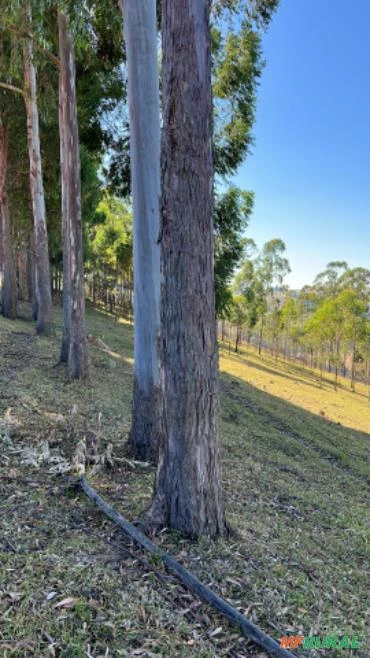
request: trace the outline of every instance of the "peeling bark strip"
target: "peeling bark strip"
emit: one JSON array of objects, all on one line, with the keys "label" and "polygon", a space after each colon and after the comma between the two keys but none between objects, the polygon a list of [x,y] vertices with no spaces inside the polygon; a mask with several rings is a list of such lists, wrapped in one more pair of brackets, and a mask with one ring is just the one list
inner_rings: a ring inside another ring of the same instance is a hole
[{"label": "peeling bark strip", "polygon": [[165,437],[160,453],[153,504],[149,514],[155,523],[171,527],[192,536],[204,534],[215,536],[225,534],[225,526],[219,448],[218,425],[218,359],[214,294],[212,196],[212,113],[209,15],[211,0],[162,0],[163,97],[161,235],[161,264],[163,277],[161,307],[162,354]]},{"label": "peeling bark strip", "polygon": [[251,622],[241,613],[207,587],[195,576],[176,561],[173,557],[157,546],[134,526],[111,507],[89,484],[82,476],[77,483],[102,512],[122,529],[135,543],[151,553],[159,557],[170,572],[174,573],[185,586],[229,620],[233,624],[237,626],[243,635],[265,650],[268,654],[277,658],[297,658],[295,654],[286,649],[280,648],[280,645]]},{"label": "peeling bark strip", "polygon": [[160,247],[158,243],[159,229],[160,163],[160,124],[157,46],[156,0],[119,0],[123,15],[128,77],[131,170],[133,209],[134,306],[134,383],[132,413],[132,425],[129,437],[130,453],[137,459],[156,461],[159,441],[162,429],[161,390],[159,382],[158,339],[160,328]]},{"label": "peeling bark strip", "polygon": [[88,359],[85,326],[85,312],[83,246],[81,207],[81,183],[75,76],[75,68],[74,47],[68,30],[67,17],[60,11],[58,15],[59,29],[59,46],[60,50],[59,111],[62,191],[63,273],[63,330],[61,360],[67,360],[70,378],[84,379],[88,377]]},{"label": "peeling bark strip", "polygon": [[9,207],[7,191],[7,144],[5,127],[0,116],[0,218],[1,228],[0,235],[2,239],[3,275],[3,280],[1,302],[2,316],[15,320],[17,312],[17,285],[15,264],[9,211]]},{"label": "peeling bark strip", "polygon": [[[36,72],[33,60],[33,42],[31,38],[26,38],[24,49],[24,69],[25,99],[27,119],[27,131],[30,166],[30,181],[33,210],[36,254],[36,274],[37,322],[37,333],[50,335],[54,333],[52,307],[50,269],[45,204],[39,131],[39,119],[37,103]],[[25,2],[24,9],[25,20],[30,24],[32,19],[30,5]]]}]

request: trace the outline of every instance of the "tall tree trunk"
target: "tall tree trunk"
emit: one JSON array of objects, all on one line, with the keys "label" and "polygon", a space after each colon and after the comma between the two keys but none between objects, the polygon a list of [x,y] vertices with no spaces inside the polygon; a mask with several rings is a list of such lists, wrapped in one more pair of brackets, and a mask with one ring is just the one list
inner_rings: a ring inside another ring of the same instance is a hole
[{"label": "tall tree trunk", "polygon": [[60,108],[59,112],[62,183],[62,212],[63,234],[63,334],[61,356],[63,361],[68,353],[68,370],[71,378],[84,379],[88,377],[88,359],[85,326],[85,308],[82,225],[81,208],[81,185],[76,93],[75,82],[75,61],[73,44],[68,30],[67,17],[60,11],[58,15],[59,31],[60,65]]},{"label": "tall tree trunk", "polygon": [[7,144],[5,127],[0,116],[0,211],[2,242],[3,262],[3,281],[1,303],[3,316],[12,319],[16,319],[17,309],[17,284],[13,245],[7,191]]},{"label": "tall tree trunk", "polygon": [[70,281],[70,218],[68,200],[69,177],[68,162],[68,129],[70,112],[70,108],[68,100],[68,80],[66,71],[67,63],[64,43],[66,38],[66,20],[63,14],[59,12],[58,17],[60,62],[59,79],[59,119],[60,153],[61,191],[61,208],[63,251],[63,313],[62,336],[60,359],[61,362],[68,362],[70,339],[71,300]]},{"label": "tall tree trunk", "polygon": [[156,9],[156,0],[120,0],[124,21],[124,33],[128,72],[128,85],[133,213],[134,305],[134,378],[131,431],[129,437],[130,452],[136,459],[157,460],[160,437],[163,430],[161,394],[159,374],[160,290],[160,247],[158,242],[160,226],[159,215],[160,175],[160,125]]},{"label": "tall tree trunk", "polygon": [[[25,99],[27,118],[27,126],[28,146],[30,165],[30,181],[35,233],[36,271],[37,325],[37,333],[50,335],[54,333],[54,328],[52,312],[52,306],[50,268],[45,204],[39,131],[39,119],[37,103],[36,72],[33,60],[33,40],[27,37],[24,49],[24,67]],[[30,6],[26,4],[25,10],[27,23],[31,23]]]},{"label": "tall tree trunk", "polygon": [[165,439],[161,445],[151,516],[155,521],[195,537],[203,534],[222,535],[225,531],[218,430],[218,357],[214,291],[212,197],[212,121],[210,38],[209,24],[210,0],[162,0],[163,102],[161,268],[163,273],[161,315],[161,365],[163,369]]}]

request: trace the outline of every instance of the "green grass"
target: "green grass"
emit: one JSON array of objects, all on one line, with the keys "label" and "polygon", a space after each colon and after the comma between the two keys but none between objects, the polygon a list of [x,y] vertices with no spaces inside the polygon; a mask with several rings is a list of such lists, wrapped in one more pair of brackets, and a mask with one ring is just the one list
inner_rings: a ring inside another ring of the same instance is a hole
[{"label": "green grass", "polygon": [[[135,518],[150,501],[153,469],[134,467],[125,460],[125,444],[129,430],[132,378],[132,326],[89,308],[87,318],[91,367],[91,384],[68,383],[64,368],[58,365],[61,313],[57,311],[58,330],[56,339],[35,337],[33,323],[0,321],[0,656],[76,658],[94,656],[232,657],[265,655],[241,637],[226,621],[198,602],[145,554],[137,550],[81,495],[66,488],[61,477],[52,471],[59,458],[71,459],[78,441],[85,437],[88,445],[102,455],[113,444],[114,467],[104,467],[92,479],[95,487],[127,518]],[[193,543],[173,533],[163,533],[156,539],[198,576],[270,634],[278,638],[283,634],[357,634],[362,640],[360,652],[330,651],[330,658],[367,655],[366,621],[367,583],[368,446],[369,404],[361,387],[356,395],[346,390],[344,381],[336,394],[329,380],[320,385],[317,374],[249,352],[238,356],[221,352],[221,427],[224,487],[228,520],[233,530],[230,539],[215,542],[205,538]],[[38,455],[47,440],[50,452],[42,462]],[[310,651],[309,656],[329,656],[329,652]],[[31,453],[33,464],[23,462]]]}]

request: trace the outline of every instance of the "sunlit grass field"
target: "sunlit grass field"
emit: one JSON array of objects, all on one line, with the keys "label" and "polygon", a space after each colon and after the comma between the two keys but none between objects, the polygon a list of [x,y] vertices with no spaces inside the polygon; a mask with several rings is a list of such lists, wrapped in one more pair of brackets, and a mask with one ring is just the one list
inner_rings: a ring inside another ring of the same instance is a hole
[{"label": "sunlit grass field", "polygon": [[363,432],[370,432],[370,410],[369,387],[362,383],[356,383],[356,392],[350,391],[350,380],[343,377],[338,377],[337,391],[334,387],[334,375],[325,372],[321,381],[319,370],[311,369],[296,362],[273,357],[264,351],[260,356],[254,347],[243,346],[237,355],[229,350],[229,348],[221,345],[221,352],[220,369],[241,379],[252,384],[257,388],[304,409],[332,421]]}]

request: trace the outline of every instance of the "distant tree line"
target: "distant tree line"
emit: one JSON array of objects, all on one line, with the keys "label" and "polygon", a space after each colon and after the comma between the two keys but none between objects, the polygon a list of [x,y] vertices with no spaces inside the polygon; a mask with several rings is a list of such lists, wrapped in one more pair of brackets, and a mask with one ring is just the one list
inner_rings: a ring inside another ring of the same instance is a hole
[{"label": "distant tree line", "polygon": [[[242,342],[256,345],[260,354],[262,349],[267,350],[277,358],[298,360],[313,368],[319,368],[322,376],[324,371],[333,374],[333,383],[337,388],[339,375],[349,377],[351,389],[355,390],[356,379],[370,382],[370,270],[360,267],[351,269],[345,261],[334,261],[329,263],[324,271],[318,274],[313,284],[293,293],[283,286],[283,278],[289,270],[288,262],[281,256],[285,247],[281,241],[273,240],[266,244],[258,255],[253,258],[246,258],[235,278],[231,290],[233,294],[232,302],[220,322],[221,337],[233,340],[233,347],[237,352]],[[226,319],[230,322],[232,330],[224,324]]]}]

